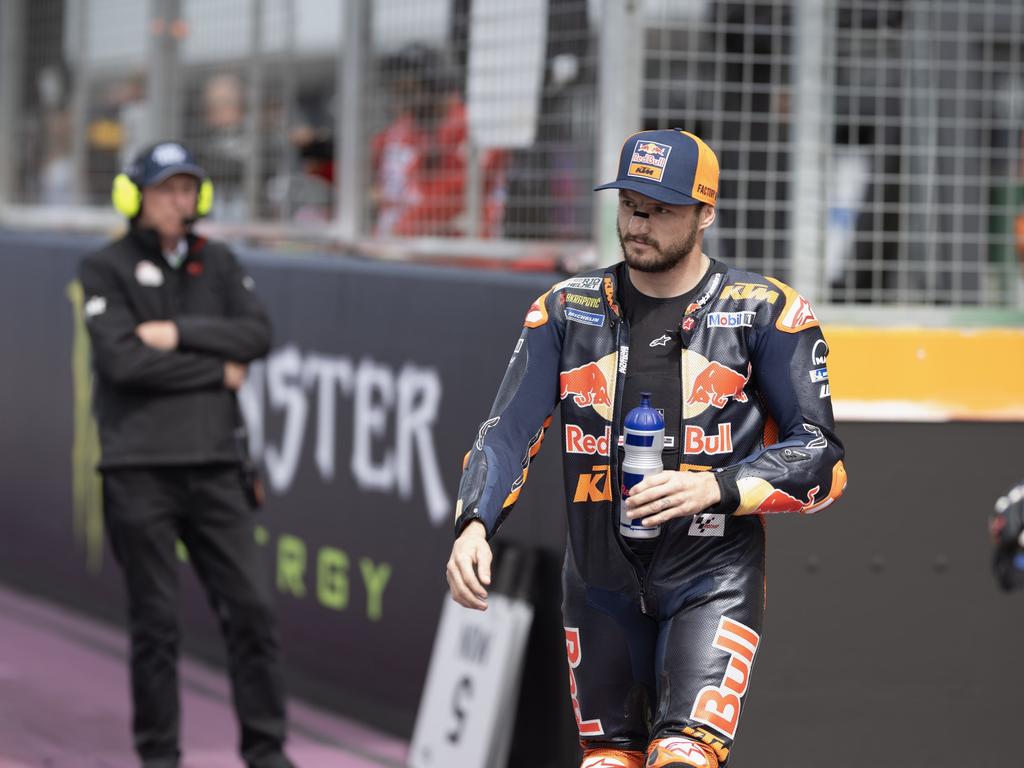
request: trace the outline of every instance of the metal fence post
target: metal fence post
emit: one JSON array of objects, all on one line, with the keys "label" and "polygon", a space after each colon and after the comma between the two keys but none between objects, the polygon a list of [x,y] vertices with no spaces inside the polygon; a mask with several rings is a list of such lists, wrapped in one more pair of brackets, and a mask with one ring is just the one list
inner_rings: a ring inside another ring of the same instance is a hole
[{"label": "metal fence post", "polygon": [[[74,197],[76,204],[83,205],[87,203],[88,186],[87,181],[88,147],[87,139],[89,103],[88,92],[91,85],[91,73],[92,67],[90,61],[88,25],[91,9],[91,0],[81,0],[68,5],[68,25],[73,31],[72,42],[73,52],[70,58],[74,63],[71,98],[71,120],[72,124],[71,149]],[[73,16],[76,9],[78,14],[77,19]]]},{"label": "metal fence post", "polygon": [[335,219],[338,235],[344,244],[357,241],[364,232],[368,188],[368,144],[366,136],[366,119],[365,78],[368,70],[371,27],[370,4],[365,0],[346,0],[342,21],[343,50],[337,61],[338,110],[335,120],[335,145],[338,149],[336,160],[336,202]]},{"label": "metal fence post", "polygon": [[[621,145],[627,136],[641,129],[641,107],[643,88],[644,31],[642,0],[605,0],[599,31],[598,110],[595,168],[597,181],[601,184],[616,177]],[[620,259],[620,252],[616,228],[617,197],[613,191],[596,192],[594,207],[594,238],[601,264],[611,264]]]},{"label": "metal fence post", "polygon": [[18,168],[16,148],[22,143],[17,140],[19,119],[22,113],[21,91],[24,51],[24,0],[9,0],[0,4],[0,206],[14,201]]},{"label": "metal fence post", "polygon": [[826,67],[826,48],[832,36],[827,7],[833,3],[820,0],[797,0],[794,9],[794,86],[792,136],[793,181],[791,199],[791,267],[789,279],[810,302],[824,295],[822,283],[827,206],[825,178],[827,114],[831,114],[831,105],[825,101],[831,98],[832,89],[823,87],[825,79],[832,70]]},{"label": "metal fence post", "polygon": [[245,163],[243,182],[248,220],[259,220],[263,170],[263,151],[264,75],[263,50],[264,4],[263,0],[251,0],[250,9],[251,16],[249,48],[249,59],[246,65],[248,89],[246,104],[246,130],[249,149]]},{"label": "metal fence post", "polygon": [[152,0],[147,55],[146,111],[145,132],[141,143],[146,144],[165,138],[180,139],[181,113],[179,106],[179,53],[178,39],[171,27],[181,18],[181,0]]}]

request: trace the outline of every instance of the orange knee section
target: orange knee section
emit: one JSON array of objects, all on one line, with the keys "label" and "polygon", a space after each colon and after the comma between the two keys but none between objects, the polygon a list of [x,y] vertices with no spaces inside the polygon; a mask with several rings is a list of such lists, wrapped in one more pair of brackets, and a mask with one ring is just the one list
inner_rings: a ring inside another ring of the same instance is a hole
[{"label": "orange knee section", "polygon": [[580,768],[644,768],[644,753],[637,751],[626,751],[601,748],[586,751]]},{"label": "orange knee section", "polygon": [[648,749],[646,768],[719,768],[719,761],[714,750],[708,745],[683,737],[671,737],[659,739],[651,743]]}]

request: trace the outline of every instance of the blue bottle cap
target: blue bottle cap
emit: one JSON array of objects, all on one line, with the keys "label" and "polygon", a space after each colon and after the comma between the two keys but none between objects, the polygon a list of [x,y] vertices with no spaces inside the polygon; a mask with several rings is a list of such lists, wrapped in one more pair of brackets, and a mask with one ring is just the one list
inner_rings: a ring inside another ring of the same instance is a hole
[{"label": "blue bottle cap", "polygon": [[664,429],[665,425],[663,415],[651,406],[650,398],[651,394],[647,392],[641,392],[641,405],[634,408],[627,414],[624,424],[626,429],[646,431],[654,431]]}]

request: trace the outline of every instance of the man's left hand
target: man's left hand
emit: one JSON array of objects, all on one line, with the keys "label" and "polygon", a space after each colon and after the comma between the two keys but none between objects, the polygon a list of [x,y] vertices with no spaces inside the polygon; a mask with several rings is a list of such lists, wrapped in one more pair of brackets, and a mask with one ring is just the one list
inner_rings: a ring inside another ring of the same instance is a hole
[{"label": "man's left hand", "polygon": [[173,321],[147,321],[137,326],[135,333],[141,339],[143,343],[152,348],[163,351],[172,351],[178,347],[179,337],[177,326]]},{"label": "man's left hand", "polygon": [[627,516],[631,519],[642,518],[642,524],[646,527],[662,524],[672,518],[688,516],[700,513],[720,500],[720,491],[717,480],[711,472],[673,471],[669,470],[647,477],[632,488],[626,502]]}]

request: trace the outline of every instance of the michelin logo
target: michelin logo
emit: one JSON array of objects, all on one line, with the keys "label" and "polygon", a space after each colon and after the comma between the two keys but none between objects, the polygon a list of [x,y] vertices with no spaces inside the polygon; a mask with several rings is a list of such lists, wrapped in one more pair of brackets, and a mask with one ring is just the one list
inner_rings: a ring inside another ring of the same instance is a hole
[{"label": "michelin logo", "polygon": [[755,313],[752,311],[743,311],[741,312],[713,312],[708,314],[706,324],[708,328],[748,327],[752,326]]},{"label": "michelin logo", "polygon": [[604,315],[581,311],[571,307],[565,309],[565,314],[568,319],[574,322],[597,327],[603,327],[605,319]]}]

